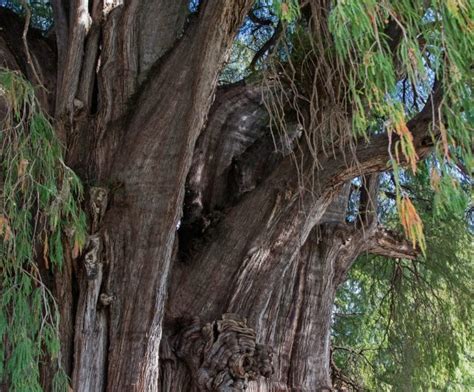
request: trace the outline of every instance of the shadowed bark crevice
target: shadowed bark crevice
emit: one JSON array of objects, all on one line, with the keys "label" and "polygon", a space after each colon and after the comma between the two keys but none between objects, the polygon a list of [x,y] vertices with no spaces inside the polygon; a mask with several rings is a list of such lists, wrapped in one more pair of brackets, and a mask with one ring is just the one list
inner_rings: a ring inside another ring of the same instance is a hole
[{"label": "shadowed bark crevice", "polygon": [[217,91],[216,99],[212,107],[208,123],[197,141],[190,172],[187,178],[183,214],[179,228],[180,248],[183,259],[188,259],[199,250],[210,237],[210,231],[233,205],[237,204],[244,194],[251,191],[268,176],[279,160],[283,157],[280,146],[275,145],[271,132],[267,125],[268,117],[263,107],[261,87],[240,83],[232,86],[224,86]]}]

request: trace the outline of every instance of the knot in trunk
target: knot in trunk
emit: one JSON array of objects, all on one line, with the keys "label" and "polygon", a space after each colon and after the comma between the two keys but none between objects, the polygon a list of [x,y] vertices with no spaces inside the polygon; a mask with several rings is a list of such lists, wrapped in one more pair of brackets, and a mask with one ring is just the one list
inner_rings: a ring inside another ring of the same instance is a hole
[{"label": "knot in trunk", "polygon": [[269,378],[273,373],[272,355],[274,351],[269,347],[257,344],[254,330],[247,326],[246,320],[234,314],[224,314],[221,320],[203,324],[197,317],[190,324],[182,329],[175,341],[175,348],[177,357],[184,360],[191,371],[194,382],[201,391],[235,392],[246,390],[249,380],[254,380],[261,376]]}]

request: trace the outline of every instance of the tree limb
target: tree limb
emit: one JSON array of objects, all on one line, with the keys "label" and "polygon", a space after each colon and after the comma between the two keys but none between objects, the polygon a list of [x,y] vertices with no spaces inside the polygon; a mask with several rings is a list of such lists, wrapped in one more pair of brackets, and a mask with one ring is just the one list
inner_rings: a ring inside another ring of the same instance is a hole
[{"label": "tree limb", "polygon": [[[400,138],[395,134],[392,138],[391,143],[386,134],[379,134],[372,137],[369,142],[360,142],[356,147],[355,151],[348,150],[346,154],[354,157],[354,165],[347,165],[346,160],[341,157],[332,159],[339,168],[338,172],[331,181],[335,184],[343,182],[360,175],[389,170],[388,162],[391,156],[390,146],[395,144]],[[406,124],[413,136],[413,143],[417,154],[420,159],[426,158],[434,144],[429,132],[431,128],[430,127],[436,117],[435,114],[442,100],[442,89],[440,83],[436,81],[432,93],[426,102],[422,110]],[[407,164],[403,156],[401,158],[401,165]]]},{"label": "tree limb", "polygon": [[[270,174],[261,180],[257,186],[236,204],[226,210],[225,214],[219,222],[219,229],[212,244],[204,244],[193,257],[193,267],[187,266],[185,274],[193,279],[192,288],[180,280],[180,287],[172,287],[171,292],[185,288],[197,291],[188,297],[193,304],[183,302],[177,303],[173,302],[173,312],[179,313],[182,308],[194,307],[206,314],[214,316],[213,312],[223,306],[222,302],[230,301],[232,312],[240,307],[247,295],[255,295],[249,287],[257,284],[259,280],[268,282],[270,272],[266,271],[267,262],[272,264],[272,276],[279,274],[280,269],[285,268],[285,261],[295,256],[315,226],[320,224],[326,210],[343,185],[354,177],[387,170],[390,157],[388,149],[389,143],[386,133],[372,136],[369,142],[361,141],[355,146],[355,150],[348,149],[335,156],[324,157],[320,162],[321,168],[315,166],[313,156],[301,142],[299,150],[281,160]],[[431,121],[431,111],[439,102],[435,93],[422,112],[409,122],[419,156],[424,157],[431,147],[432,142],[428,132]],[[210,308],[207,303],[201,302],[199,290],[206,285],[209,275],[208,269],[212,269],[212,276],[217,285],[228,286],[232,284],[230,279],[239,274],[241,281],[247,283],[242,285],[241,292],[230,293],[231,299],[221,298]],[[344,245],[344,253],[337,276],[342,279],[353,261],[364,249],[371,231],[367,229],[360,234],[354,229],[349,235],[360,238]],[[246,265],[260,266],[251,272],[252,280],[247,276]],[[211,117],[218,111],[213,109],[208,124],[218,125]],[[226,106],[232,103],[223,101],[217,104]],[[274,263],[276,253],[281,263]],[[248,227],[244,234],[239,227]],[[373,250],[381,251],[382,244]],[[215,243],[219,243],[219,250],[215,249]],[[229,128],[223,135],[232,133]],[[411,256],[410,251],[406,250],[407,255]],[[212,132],[207,129],[203,132]],[[232,125],[238,127],[239,123]]]},{"label": "tree limb", "polygon": [[27,38],[27,34],[29,29],[29,25],[31,20],[31,10],[29,4],[24,0],[22,0],[21,3],[23,5],[26,14],[22,36],[22,39],[27,60],[27,62],[39,86],[44,88],[43,84],[36,70],[35,64],[33,62],[29,48]]},{"label": "tree limb", "polygon": [[248,16],[251,21],[256,24],[266,26],[271,26],[273,25],[273,21],[269,19],[264,19],[257,16],[253,10],[251,11],[250,11]]},{"label": "tree limb", "polygon": [[56,84],[56,56],[53,43],[42,35],[40,31],[26,25],[19,17],[19,16],[10,10],[0,7],[0,66],[7,68],[14,71],[19,71],[35,85],[45,87],[38,89],[37,93],[41,105],[48,113],[52,112],[54,104],[54,95]]},{"label": "tree limb", "polygon": [[249,66],[249,68],[253,70],[258,60],[260,60],[265,54],[273,49],[279,38],[280,37],[283,30],[283,26],[281,21],[279,21],[271,37],[264,44],[255,54]]},{"label": "tree limb", "polygon": [[367,243],[366,250],[370,253],[392,258],[401,258],[413,260],[419,256],[420,252],[419,248],[414,248],[410,242],[393,231],[378,227],[372,235],[370,239]]}]

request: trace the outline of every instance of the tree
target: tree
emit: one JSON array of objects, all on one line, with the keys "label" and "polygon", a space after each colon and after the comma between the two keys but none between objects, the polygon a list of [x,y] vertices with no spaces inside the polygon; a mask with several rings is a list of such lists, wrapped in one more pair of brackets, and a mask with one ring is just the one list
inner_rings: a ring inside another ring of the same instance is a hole
[{"label": "tree", "polygon": [[[466,1],[365,2],[295,1],[274,2],[242,0],[192,2],[159,0],[121,2],[80,0],[72,2],[51,1],[55,27],[46,35],[29,26],[31,8],[23,1],[25,21],[3,8],[0,13],[0,45],[3,66],[18,73],[3,72],[1,111],[4,121],[2,188],[6,196],[0,223],[4,258],[16,266],[2,265],[3,321],[4,383],[17,390],[64,389],[66,374],[74,391],[111,391],[244,390],[331,390],[330,334],[335,295],[357,256],[367,253],[412,260],[425,250],[419,217],[400,183],[402,166],[416,170],[417,162],[434,150],[442,168],[457,164],[470,168],[472,150],[469,124],[472,114],[469,79],[472,63],[472,5]],[[408,239],[380,224],[376,213],[380,171],[395,171],[395,198]],[[232,49],[245,47],[263,26],[268,28],[250,61],[225,68],[227,80],[246,76],[245,80],[219,85],[219,76]],[[347,200],[354,195],[349,185],[356,176],[361,182],[355,222],[346,222]],[[79,205],[82,189],[71,168],[82,181],[86,195],[82,206],[88,216],[87,228]],[[26,322],[37,320],[40,314],[47,314],[45,321],[28,330]],[[19,366],[26,352],[37,363]],[[58,320],[54,319],[50,296],[56,300]],[[26,382],[23,377],[33,370],[37,376]],[[19,74],[36,87],[29,90]],[[22,293],[23,297],[4,296],[6,292]],[[25,333],[16,337],[14,323]],[[64,147],[64,166],[59,141]]]},{"label": "tree", "polygon": [[[469,340],[472,328],[471,313],[473,254],[473,233],[467,224],[472,221],[472,216],[467,215],[470,193],[462,191],[462,185],[457,189],[449,189],[449,203],[440,205],[442,194],[433,190],[430,172],[433,163],[428,160],[419,166],[416,178],[405,172],[403,186],[408,187],[417,210],[422,217],[428,252],[414,260],[392,259],[376,255],[361,255],[354,265],[336,297],[336,309],[334,313],[332,357],[339,383],[346,383],[358,389],[403,391],[434,390],[460,391],[472,388],[473,384],[470,355],[473,347]],[[388,225],[399,225],[393,209],[392,179],[387,174],[381,180],[380,217]],[[460,181],[468,187],[472,186],[467,178]]]}]

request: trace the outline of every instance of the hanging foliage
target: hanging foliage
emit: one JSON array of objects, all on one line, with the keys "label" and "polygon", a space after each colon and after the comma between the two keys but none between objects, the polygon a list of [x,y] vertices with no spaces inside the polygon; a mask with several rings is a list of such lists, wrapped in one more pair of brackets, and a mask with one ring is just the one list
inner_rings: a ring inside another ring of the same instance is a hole
[{"label": "hanging foliage", "polygon": [[[321,156],[345,150],[360,139],[367,140],[375,134],[385,132],[390,141],[390,165],[398,174],[398,168],[407,164],[415,174],[420,157],[415,149],[413,132],[408,126],[409,121],[425,107],[431,107],[432,124],[430,133],[435,145],[434,152],[441,166],[447,166],[461,162],[469,174],[473,166],[472,147],[473,115],[474,105],[472,95],[472,65],[474,61],[474,4],[469,0],[447,1],[401,0],[340,0],[334,2],[326,15],[323,7],[306,2],[306,7],[311,7],[312,19],[294,22],[267,67],[266,88],[272,92],[266,102],[270,113],[273,130],[285,133],[289,123],[295,120],[293,115],[288,117],[288,105],[292,109],[310,152],[317,164]],[[415,241],[414,245],[423,248],[423,233],[415,210],[407,211],[409,201],[397,187],[400,199],[397,205],[407,237]],[[435,93],[443,91],[443,99],[435,103]],[[439,192],[447,192],[441,187],[453,185],[440,181]],[[279,11],[286,2],[276,2],[275,7]]]},{"label": "hanging foliage", "polygon": [[[469,338],[472,333],[472,309],[474,258],[472,216],[466,216],[466,211],[472,210],[471,179],[463,178],[449,204],[436,202],[439,193],[433,190],[430,176],[436,161],[420,163],[416,178],[408,173],[400,173],[401,182],[399,186],[410,193],[412,207],[403,206],[406,211],[416,207],[423,222],[426,240],[426,253],[415,260],[390,259],[381,256],[363,255],[355,263],[346,282],[339,290],[337,295],[333,331],[333,358],[336,364],[360,390],[395,391],[425,391],[430,390],[459,391],[470,390],[474,387],[472,355],[474,348]],[[391,177],[386,175],[381,182],[381,218],[387,226],[398,226],[392,191],[394,187]]]},{"label": "hanging foliage", "polygon": [[[444,165],[461,161],[470,169],[472,165],[472,117],[474,105],[472,98],[472,65],[474,61],[474,7],[471,1],[432,1],[428,4],[424,1],[338,1],[330,17],[330,25],[338,55],[350,64],[348,79],[353,105],[353,130],[355,134],[366,134],[374,117],[382,117],[390,139],[393,131],[399,137],[393,147],[392,166],[398,167],[403,159],[407,161],[415,174],[418,158],[413,142],[413,136],[407,127],[405,117],[415,115],[417,111],[407,107],[400,93],[402,80],[410,84],[413,106],[418,107],[417,99],[430,105],[429,93],[438,82],[445,94],[440,106],[433,113],[433,137],[436,141],[435,153]],[[397,205],[405,234],[424,250],[422,226],[416,211],[408,198],[399,196]],[[396,49],[384,32],[390,20],[400,30],[401,37]],[[439,184],[450,188],[453,184]],[[455,154],[448,153],[453,149],[457,150]],[[397,187],[398,196],[401,190]]]},{"label": "hanging foliage", "polygon": [[38,265],[42,265],[46,271],[53,272],[61,268],[63,260],[65,233],[71,247],[82,247],[85,241],[85,216],[78,205],[82,196],[82,187],[78,177],[63,163],[63,149],[47,116],[43,113],[35,96],[34,88],[17,73],[0,69],[0,101],[7,111],[2,113],[0,139],[0,258],[0,379],[8,380],[12,391],[41,391],[39,380],[39,360],[47,355],[58,363],[58,370],[52,383],[57,390],[63,390],[67,379],[61,368],[59,357],[58,312],[54,298],[44,283]]}]

